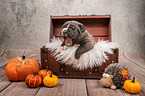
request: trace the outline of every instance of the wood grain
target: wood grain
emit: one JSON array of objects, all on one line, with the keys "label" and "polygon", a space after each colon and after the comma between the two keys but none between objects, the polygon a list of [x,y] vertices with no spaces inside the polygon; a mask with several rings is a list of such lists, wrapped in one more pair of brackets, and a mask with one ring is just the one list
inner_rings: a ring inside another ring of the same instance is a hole
[{"label": "wood grain", "polygon": [[131,72],[133,77],[134,75],[136,77],[136,81],[140,82],[142,86],[142,88],[140,94],[143,94],[141,95],[145,96],[145,92],[144,94],[145,90],[145,76],[144,72],[145,74],[145,70],[139,66],[137,65],[135,64],[137,63],[134,63],[125,58],[124,53],[121,53],[120,57],[119,58],[120,63],[126,65],[124,66],[128,66],[127,67]]},{"label": "wood grain", "polygon": [[123,64],[128,67],[128,68],[134,75],[134,76],[138,78],[140,82],[145,84],[145,80],[144,82],[145,78],[145,73],[144,75],[145,71],[145,70],[141,68],[139,67],[141,66],[136,65],[136,64],[131,62],[128,60],[123,56],[124,54],[120,56],[119,59],[120,63]]},{"label": "wood grain", "polygon": [[24,82],[13,82],[10,86],[9,85],[7,89],[6,87],[6,90],[2,91],[0,94],[2,96],[34,96],[37,92],[39,89],[39,87],[35,88],[28,88]]},{"label": "wood grain", "polygon": [[0,49],[0,57],[4,54],[5,50],[6,49]]},{"label": "wood grain", "polygon": [[[6,95],[10,96],[11,95],[19,96],[19,94],[15,93],[10,94],[10,91],[8,94],[6,90],[5,92],[5,88],[9,90],[13,91],[12,89],[14,88],[12,87],[11,89],[11,86],[13,86],[17,87],[16,85],[18,84],[19,85],[23,82],[19,83],[21,82],[14,82],[14,83],[8,80],[5,74],[5,68],[6,64],[10,61],[3,60],[3,62],[0,62],[3,64],[0,64],[5,66],[0,67],[0,92],[2,92],[1,94],[5,96]],[[28,49],[30,50],[18,49],[8,49],[10,50],[6,50],[5,54],[2,56],[7,56],[5,57],[9,60],[16,58],[18,56],[26,55],[26,57],[29,57],[31,55],[38,54],[33,58],[39,58],[39,50],[32,50]],[[30,94],[28,92],[24,93],[26,92],[23,93],[23,89],[22,91],[19,91],[18,93],[26,95],[30,95],[32,94],[32,96],[35,95],[32,93],[36,93],[37,91],[36,89],[36,92],[33,92]],[[28,87],[23,84],[22,85],[24,86],[20,86],[20,90],[21,89]],[[2,57],[1,59],[3,59]],[[27,89],[28,91],[28,88]]]},{"label": "wood grain", "polygon": [[26,58],[31,59],[31,58],[36,59],[40,61],[40,51],[37,49],[33,50],[35,49],[26,49],[25,54],[24,52],[24,56],[26,56]]},{"label": "wood grain", "polygon": [[[108,34],[108,27],[91,27],[87,28],[88,32],[93,36],[108,36],[109,32]],[[56,36],[60,36],[60,34],[61,28],[55,28],[54,31],[54,35]]]},{"label": "wood grain", "polygon": [[[131,94],[130,94],[126,92],[125,91],[125,90],[118,89],[114,90],[113,90],[109,88],[104,88],[99,82],[99,80],[86,80],[88,91],[89,96],[132,96]],[[133,96],[140,96],[139,94],[138,94],[134,95]]]},{"label": "wood grain", "polygon": [[1,60],[0,65],[0,67],[7,64],[9,61],[8,61],[2,58],[4,57],[9,60],[15,59],[17,56],[22,56],[24,54],[25,50],[23,49],[6,49],[3,55],[3,56],[0,57],[0,62]]},{"label": "wood grain", "polygon": [[13,82],[10,82],[7,78],[5,74],[5,66],[4,66],[0,68],[0,92],[1,92],[8,86]]},{"label": "wood grain", "polygon": [[37,94],[36,96],[41,96],[39,95],[44,96],[87,96],[85,81],[84,79],[59,79],[59,82],[57,86],[53,88],[43,87],[41,87],[41,88]]},{"label": "wood grain", "polygon": [[[95,79],[67,79],[59,78],[59,82],[58,85],[52,88],[45,87],[43,84],[42,86],[35,88],[28,88],[25,84],[24,82],[12,82],[8,80],[5,74],[5,69],[6,63],[4,63],[2,64],[4,65],[0,67],[0,96],[36,96],[34,95],[41,96],[39,95],[46,96],[145,96],[145,74],[145,70],[139,66],[138,65],[144,66],[144,56],[142,53],[132,52],[124,52],[120,51],[119,60],[120,63],[126,65],[130,71],[131,71],[132,75],[136,77],[136,81],[139,81],[141,84],[142,88],[139,94],[130,94],[128,93],[124,90],[119,89],[115,90],[112,90],[108,88],[104,88],[99,82],[99,80]],[[9,59],[9,60],[14,58],[17,56],[26,55],[26,57],[29,57],[31,55],[36,54],[40,55],[39,50],[35,50],[27,49],[29,50],[19,49],[7,49],[1,57],[0,58],[0,59],[3,62],[2,57],[5,56]],[[39,59],[39,56],[37,56],[33,58]],[[4,52],[2,51],[0,51],[0,52]],[[1,61],[0,63],[1,65]]]},{"label": "wood grain", "polygon": [[136,52],[126,51],[128,52],[124,52],[124,54],[126,58],[140,66],[140,67],[145,69],[145,53],[141,52]]},{"label": "wood grain", "polygon": [[81,18],[79,19],[83,18],[81,19],[88,18],[110,18],[110,15],[106,16],[108,15],[99,15],[101,16],[97,15],[95,16],[78,16],[80,17],[76,16],[54,16],[50,18],[53,19],[72,19]]}]

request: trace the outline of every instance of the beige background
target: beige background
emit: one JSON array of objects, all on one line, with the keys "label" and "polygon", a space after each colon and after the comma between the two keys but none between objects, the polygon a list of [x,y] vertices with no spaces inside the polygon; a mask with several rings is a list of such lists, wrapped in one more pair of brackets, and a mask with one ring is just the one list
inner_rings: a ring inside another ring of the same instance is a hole
[{"label": "beige background", "polygon": [[87,14],[89,15],[94,14],[99,15],[103,15],[107,14],[112,16],[112,25],[111,29],[112,33],[112,40],[113,42],[117,42],[119,45],[120,50],[127,51],[144,51],[145,49],[145,0],[0,0],[0,49],[6,48],[7,49],[26,49],[24,48],[33,49],[38,49],[42,47],[45,43],[47,43],[49,35],[49,20],[50,15],[80,15]]}]

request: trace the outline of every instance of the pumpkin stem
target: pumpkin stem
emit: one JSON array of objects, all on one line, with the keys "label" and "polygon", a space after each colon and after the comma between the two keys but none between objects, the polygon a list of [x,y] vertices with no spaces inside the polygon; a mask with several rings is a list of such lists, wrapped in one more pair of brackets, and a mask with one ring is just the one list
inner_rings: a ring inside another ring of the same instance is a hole
[{"label": "pumpkin stem", "polygon": [[34,74],[35,77],[37,75],[37,71],[35,71]]},{"label": "pumpkin stem", "polygon": [[48,71],[48,67],[47,65],[46,71]]},{"label": "pumpkin stem", "polygon": [[132,82],[135,83],[135,78],[134,76]]},{"label": "pumpkin stem", "polygon": [[51,71],[50,77],[52,77],[52,73]]},{"label": "pumpkin stem", "polygon": [[25,59],[25,56],[22,56],[22,59]]},{"label": "pumpkin stem", "polygon": [[18,62],[19,60],[19,64],[16,64],[19,66],[24,64],[25,62],[24,58],[25,60],[25,56],[22,56],[22,58],[18,56],[17,57]]}]

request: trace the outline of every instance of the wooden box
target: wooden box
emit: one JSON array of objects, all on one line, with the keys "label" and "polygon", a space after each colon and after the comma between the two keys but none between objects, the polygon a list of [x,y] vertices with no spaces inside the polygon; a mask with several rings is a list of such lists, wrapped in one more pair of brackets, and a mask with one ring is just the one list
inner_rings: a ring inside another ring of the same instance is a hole
[{"label": "wooden box", "polygon": [[[104,40],[108,40],[111,41],[111,16],[109,15],[105,15],[103,16],[51,16],[50,21],[51,19],[50,34],[50,38],[53,38],[53,36],[59,37],[61,40],[60,33],[61,27],[64,23],[65,22],[69,20],[75,20],[84,24],[88,31],[94,38],[97,42],[99,38]],[[114,62],[118,62],[118,49],[114,50],[114,54],[110,55],[111,54],[107,54],[109,58],[109,60],[108,60],[100,66],[99,67],[95,66],[94,67],[93,69],[89,68],[84,70],[78,70],[74,69],[70,66],[63,64],[61,64],[55,60],[55,58],[50,55],[50,50],[48,50],[44,45],[41,49],[41,67],[42,69],[46,68],[47,65],[51,71],[59,77],[74,78],[96,78],[101,77],[102,74],[104,70],[110,63]]]}]

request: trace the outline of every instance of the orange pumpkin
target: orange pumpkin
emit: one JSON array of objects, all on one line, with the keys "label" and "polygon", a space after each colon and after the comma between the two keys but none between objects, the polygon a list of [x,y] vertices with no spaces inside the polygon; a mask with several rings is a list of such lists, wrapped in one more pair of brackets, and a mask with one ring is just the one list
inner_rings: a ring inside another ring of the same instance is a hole
[{"label": "orange pumpkin", "polygon": [[124,82],[124,86],[123,86],[126,91],[130,93],[139,93],[141,89],[141,84],[137,81],[135,81],[135,77],[133,77],[133,80],[127,80]]},{"label": "orange pumpkin", "polygon": [[39,73],[37,74],[43,78],[47,75],[49,75],[53,72],[49,70],[48,69],[48,65],[46,69],[39,70],[41,71],[37,72]]},{"label": "orange pumpkin", "polygon": [[43,80],[44,85],[48,87],[53,87],[57,85],[58,83],[58,78],[55,74],[54,76],[52,73],[50,75],[46,75]]},{"label": "orange pumpkin", "polygon": [[18,56],[17,59],[12,60],[7,64],[5,69],[5,73],[8,79],[12,81],[17,81],[21,80],[19,81],[24,81],[27,76],[27,75],[32,74],[36,71],[37,73],[40,69],[40,66],[38,61],[35,59],[25,59],[25,56],[22,57],[24,58],[22,58]]},{"label": "orange pumpkin", "polygon": [[37,87],[42,84],[42,78],[38,75],[36,75],[36,71],[34,74],[31,74],[27,76],[25,80],[25,84],[29,87]]}]

